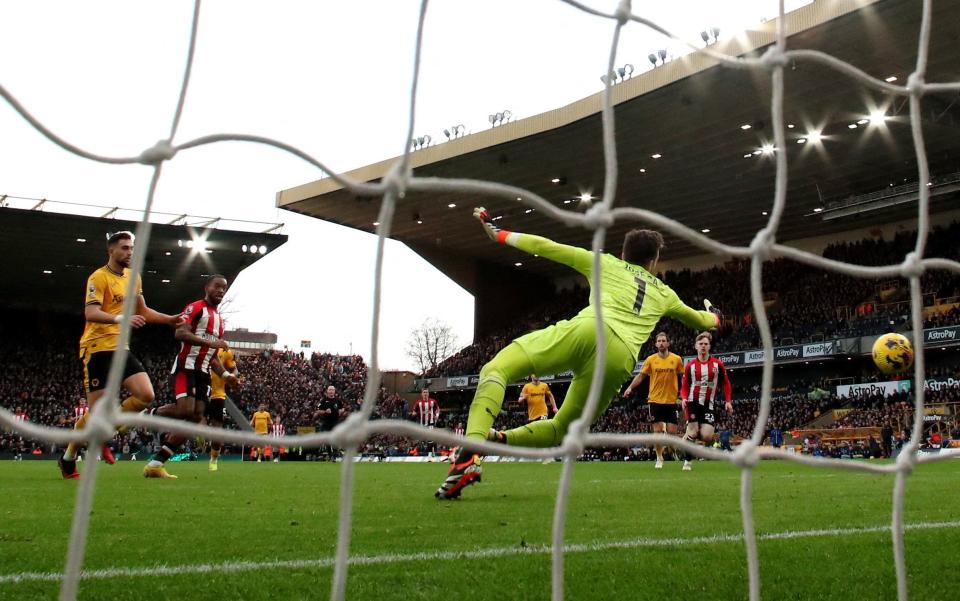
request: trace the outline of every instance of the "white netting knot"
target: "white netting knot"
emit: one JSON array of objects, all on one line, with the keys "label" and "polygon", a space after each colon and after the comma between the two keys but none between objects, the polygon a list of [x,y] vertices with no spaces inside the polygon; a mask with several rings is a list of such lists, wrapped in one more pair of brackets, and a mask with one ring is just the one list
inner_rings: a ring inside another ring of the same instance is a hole
[{"label": "white netting knot", "polygon": [[355,412],[347,417],[332,433],[331,443],[343,449],[356,449],[364,442],[368,435],[367,426],[367,418],[360,412]]},{"label": "white netting knot", "polygon": [[904,277],[909,278],[919,278],[924,274],[925,268],[918,254],[914,251],[907,254],[901,266],[901,272]]},{"label": "white netting knot", "polygon": [[92,412],[83,430],[87,439],[109,440],[113,438],[116,432],[115,426],[107,419]]},{"label": "white netting knot", "polygon": [[745,469],[751,469],[757,466],[761,459],[756,443],[748,440],[740,444],[734,451],[732,455],[732,462],[739,467]]},{"label": "white netting knot", "polygon": [[750,244],[749,248],[752,256],[757,259],[766,260],[770,258],[771,252],[771,248],[775,241],[772,232],[767,228],[763,228],[757,232]]},{"label": "white netting knot", "polygon": [[897,467],[900,472],[906,475],[911,475],[917,462],[917,458],[914,445],[905,445],[898,456],[896,462]]},{"label": "white netting knot", "polygon": [[614,218],[612,213],[602,204],[597,204],[590,207],[584,215],[584,219],[583,224],[587,229],[594,230],[601,228],[608,228],[614,225]]},{"label": "white netting knot", "polygon": [[405,197],[405,193],[411,173],[409,169],[404,169],[403,162],[398,162],[383,176],[382,183],[385,194],[393,193],[396,198],[401,199]]},{"label": "white netting knot", "polygon": [[632,16],[631,0],[621,0],[618,4],[616,11],[615,9],[614,15],[618,23],[622,26],[628,23]]},{"label": "white netting knot", "polygon": [[172,159],[175,155],[177,151],[172,145],[169,140],[160,140],[153,146],[143,151],[138,158],[139,163],[147,165],[156,165],[164,161]]},{"label": "white netting knot", "polygon": [[789,64],[789,60],[786,54],[775,45],[768,48],[760,58],[760,64],[767,69],[772,69],[778,67],[785,67]]},{"label": "white netting knot", "polygon": [[914,72],[909,75],[907,81],[906,88],[911,94],[916,93],[923,94],[925,83],[925,79],[922,74]]},{"label": "white netting knot", "polygon": [[577,433],[575,434],[566,436],[560,447],[561,454],[575,459],[583,454],[585,447],[581,436]]}]

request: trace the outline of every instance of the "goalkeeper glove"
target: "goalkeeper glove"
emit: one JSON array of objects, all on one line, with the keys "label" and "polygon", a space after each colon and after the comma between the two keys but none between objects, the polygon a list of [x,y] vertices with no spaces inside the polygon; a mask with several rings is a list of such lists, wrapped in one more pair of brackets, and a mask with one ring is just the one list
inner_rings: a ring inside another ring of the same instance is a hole
[{"label": "goalkeeper glove", "polygon": [[718,328],[722,325],[723,319],[723,314],[721,310],[713,305],[708,299],[704,299],[703,303],[706,310],[714,314],[717,319],[717,323],[716,328]]},{"label": "goalkeeper glove", "polygon": [[479,220],[487,236],[492,240],[497,242],[504,243],[508,233],[506,230],[502,230],[493,224],[486,209],[482,207],[474,208],[473,217]]}]

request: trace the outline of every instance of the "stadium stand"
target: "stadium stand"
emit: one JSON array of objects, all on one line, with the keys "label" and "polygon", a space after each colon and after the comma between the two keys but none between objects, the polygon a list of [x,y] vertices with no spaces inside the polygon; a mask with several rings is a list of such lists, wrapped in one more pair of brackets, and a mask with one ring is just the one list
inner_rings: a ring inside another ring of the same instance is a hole
[{"label": "stadium stand", "polygon": [[[775,344],[804,342],[819,337],[859,336],[895,329],[906,321],[906,307],[900,300],[897,283],[861,280],[815,270],[782,259],[767,263],[763,277],[778,294],[770,299]],[[36,423],[70,428],[82,403],[81,372],[73,352],[82,326],[80,315],[14,309],[0,323],[0,359],[7,368],[0,376],[0,405],[21,412]],[[335,385],[349,412],[358,408],[368,371],[361,357],[316,353],[309,355],[283,350],[241,354],[238,360],[243,385],[231,395],[243,413],[250,415],[259,403],[266,403],[277,421],[289,432],[313,425],[313,413],[327,385]],[[782,370],[778,375],[779,392],[773,402],[770,425],[789,432],[833,409],[850,409],[826,428],[880,427],[885,422],[907,423],[911,396],[902,392],[902,398],[876,395],[847,399],[828,392],[827,377],[811,380],[806,372],[794,378]],[[746,269],[741,264],[732,263],[699,271],[668,272],[664,277],[683,298],[714,297],[727,313],[729,324],[715,345],[716,352],[758,347],[759,343],[750,315]],[[428,377],[477,373],[484,362],[516,336],[574,314],[588,302],[587,289],[576,285],[547,297],[544,302],[513,324],[466,347],[424,375]],[[177,346],[169,332],[155,325],[136,332],[132,348],[148,370],[160,403],[171,397],[167,375]],[[901,232],[888,241],[872,239],[832,244],[823,253],[829,258],[866,264],[880,264],[894,260],[912,246],[915,232]],[[735,440],[749,434],[757,415],[758,376],[741,372],[735,379],[735,416],[722,416],[719,427],[730,432]],[[594,427],[595,432],[650,432],[646,404],[635,399],[616,399]],[[362,450],[367,455],[386,457],[435,451],[433,443],[411,441],[397,436],[382,435],[369,439]],[[469,391],[439,394],[443,411],[436,427],[451,429],[466,420]],[[960,297],[960,278],[944,272],[931,272],[924,277],[923,288],[928,300]],[[931,250],[949,257],[960,257],[953,241],[960,236],[960,223],[935,229],[930,238]],[[383,391],[375,418],[408,418],[408,404],[401,396]],[[682,354],[692,347],[693,335],[670,322],[659,324],[673,336],[673,350]],[[947,305],[950,309],[928,315],[927,328],[960,324],[960,306]],[[38,446],[6,433],[0,433],[0,455],[34,450]],[[508,404],[497,425],[506,429],[522,424],[527,417],[521,407]],[[152,439],[135,431],[114,441],[118,450],[152,445]],[[931,392],[931,403],[960,403],[960,388],[947,388]],[[938,366],[932,359],[930,377],[960,379],[955,365]],[[852,376],[859,382],[877,380],[876,372],[867,368]],[[646,452],[625,450],[616,458],[647,459]],[[566,384],[555,383],[554,391],[562,400]],[[609,454],[587,455],[591,459],[611,458]],[[648,344],[641,353],[655,352]]]},{"label": "stadium stand", "polygon": [[[833,337],[853,337],[883,332],[905,325],[909,306],[903,300],[906,292],[904,283],[862,279],[819,270],[784,259],[765,263],[763,277],[766,289],[778,291],[769,298],[769,315],[775,345],[796,344]],[[715,353],[758,348],[760,344],[758,331],[752,322],[747,268],[745,263],[732,263],[699,271],[666,272],[663,279],[684,299],[700,299],[708,297],[725,312],[729,324],[714,345]],[[587,290],[579,287],[559,293],[542,307],[532,311],[510,326],[464,348],[424,375],[430,377],[475,374],[498,350],[515,337],[559,319],[573,317],[587,302]],[[827,258],[866,265],[880,265],[902,256],[913,247],[916,231],[898,233],[892,240],[864,239],[853,243],[841,242],[828,246],[822,254]],[[949,272],[931,271],[924,276],[922,284],[925,297],[930,300],[960,296],[960,277]],[[960,237],[960,223],[954,222],[945,227],[934,228],[929,241],[931,252],[950,258],[960,258],[960,251],[954,242]],[[658,325],[672,336],[672,350],[681,354],[692,351],[695,335],[670,319]],[[928,327],[957,324],[960,319],[960,307],[931,317]],[[642,356],[656,352],[649,341],[642,351]]]}]

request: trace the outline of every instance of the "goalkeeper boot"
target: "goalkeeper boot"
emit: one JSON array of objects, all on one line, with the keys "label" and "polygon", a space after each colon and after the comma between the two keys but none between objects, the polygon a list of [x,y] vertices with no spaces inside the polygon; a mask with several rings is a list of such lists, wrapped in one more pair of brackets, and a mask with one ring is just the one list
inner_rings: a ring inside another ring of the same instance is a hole
[{"label": "goalkeeper boot", "polygon": [[462,449],[457,449],[453,455],[453,459],[446,478],[435,493],[435,497],[439,499],[455,499],[459,497],[465,487],[476,482],[480,482],[482,472],[481,459],[478,454]]},{"label": "goalkeeper boot", "polygon": [[69,460],[62,457],[57,461],[63,478],[66,479],[79,479],[80,475],[76,468],[76,460]]},{"label": "goalkeeper boot", "polygon": [[152,467],[146,466],[143,472],[145,478],[173,479],[177,479],[178,477],[167,472],[164,466],[156,467]]},{"label": "goalkeeper boot", "polygon": [[116,464],[116,460],[108,444],[104,444],[101,449],[101,457],[107,464],[112,465]]}]

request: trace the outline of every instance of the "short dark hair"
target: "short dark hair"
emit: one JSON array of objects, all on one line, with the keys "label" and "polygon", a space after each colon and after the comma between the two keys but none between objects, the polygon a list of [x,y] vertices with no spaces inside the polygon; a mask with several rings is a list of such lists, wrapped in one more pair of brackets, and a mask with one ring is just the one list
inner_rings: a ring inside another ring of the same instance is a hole
[{"label": "short dark hair", "polygon": [[107,244],[108,248],[112,247],[116,244],[122,240],[134,240],[134,234],[129,231],[120,231],[108,235]]},{"label": "short dark hair", "polygon": [[226,282],[227,280],[226,276],[219,274],[214,274],[207,276],[205,280],[204,287],[209,286],[214,280],[219,279],[224,279]]},{"label": "short dark hair", "polygon": [[622,254],[623,260],[629,263],[642,266],[646,266],[659,256],[660,250],[665,247],[663,236],[657,231],[645,229],[635,229],[628,232],[624,238]]}]

